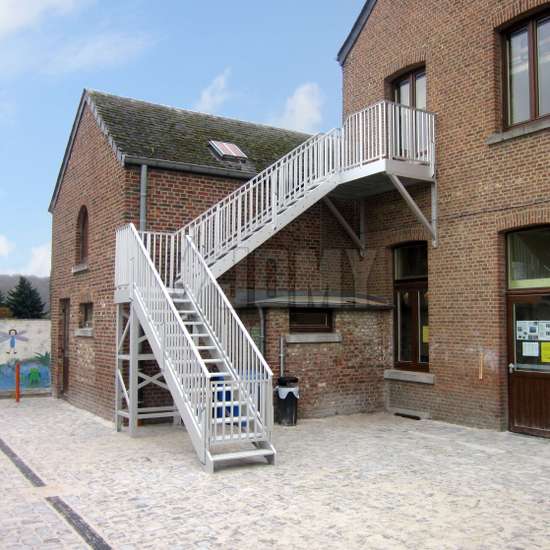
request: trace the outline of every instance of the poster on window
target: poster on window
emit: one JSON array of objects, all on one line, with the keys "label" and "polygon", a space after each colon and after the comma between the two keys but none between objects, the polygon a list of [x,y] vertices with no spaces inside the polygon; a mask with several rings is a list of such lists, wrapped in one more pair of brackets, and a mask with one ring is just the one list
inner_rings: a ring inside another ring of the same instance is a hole
[{"label": "poster on window", "polygon": [[516,321],[516,339],[522,341],[538,341],[539,337],[539,321]]}]

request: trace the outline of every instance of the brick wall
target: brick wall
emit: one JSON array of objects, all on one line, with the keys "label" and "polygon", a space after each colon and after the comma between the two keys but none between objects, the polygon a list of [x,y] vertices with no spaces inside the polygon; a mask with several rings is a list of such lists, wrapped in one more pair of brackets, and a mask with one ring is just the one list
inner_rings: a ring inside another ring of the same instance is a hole
[{"label": "brick wall", "polygon": [[[70,299],[71,304],[69,389],[65,396],[70,402],[107,418],[112,418],[114,402],[115,336],[114,275],[115,229],[127,222],[139,223],[140,167],[122,167],[106,138],[98,127],[91,111],[86,107],[78,130],[61,189],[53,213],[53,243],[52,297],[53,387],[58,394],[62,390],[61,331],[60,299]],[[354,248],[349,238],[327,208],[319,202],[221,278],[221,283],[232,297],[238,291],[270,290],[274,292],[301,291],[329,291],[348,295],[361,286],[356,275],[366,264]],[[150,168],[148,174],[147,229],[155,231],[174,231],[193,219],[243,183],[239,180]],[[89,269],[73,275],[76,254],[78,212],[82,206],[87,206],[89,218]],[[94,303],[93,337],[76,336],[80,303]],[[149,406],[169,404],[171,400],[167,392],[161,388],[150,386],[141,391],[142,405]],[[336,201],[351,223],[357,227],[357,205],[351,201]],[[154,372],[155,365],[143,362],[142,367],[147,373]]]},{"label": "brick wall", "polygon": [[[52,238],[53,242],[51,284],[52,348],[52,384],[54,392],[58,393],[62,390],[61,331],[60,299],[70,299],[69,361],[69,387],[66,398],[74,404],[106,417],[112,418],[114,389],[115,327],[115,307],[113,303],[114,285],[115,229],[122,222],[124,211],[124,171],[97,125],[91,110],[85,107],[74,143],[73,152],[68,163],[62,187],[53,211]],[[75,274],[71,272],[75,264],[77,237],[77,218],[81,206],[86,206],[89,218],[89,233],[88,270]],[[94,302],[93,338],[74,335],[79,325],[80,303]]]},{"label": "brick wall", "polygon": [[[506,1],[502,0],[402,2],[379,0],[343,67],[344,111],[348,113],[358,110],[388,95],[392,76],[407,67],[422,63],[426,65],[428,110],[437,112],[437,171],[439,191],[439,247],[429,251],[430,325],[430,370],[435,376],[435,385],[426,387],[408,383],[388,382],[391,405],[432,412],[434,418],[486,427],[505,427],[507,406],[505,288],[504,231],[536,223],[550,223],[548,161],[550,133],[546,131],[492,145],[485,143],[489,135],[502,130],[501,51],[497,27],[546,2],[536,0]],[[392,282],[390,246],[404,241],[427,237],[397,194],[389,193],[368,201],[367,240],[374,263],[368,280],[369,290],[391,297]],[[413,194],[425,211],[429,213],[429,190],[420,185]],[[484,377],[479,379],[480,360],[484,362]]]},{"label": "brick wall", "polygon": [[[342,336],[342,342],[308,343],[285,343],[285,375],[298,376],[300,389],[299,417],[313,417],[374,411],[383,408],[383,370],[391,366],[391,313],[387,310],[378,311],[374,310],[334,310],[334,330]],[[280,337],[289,334],[289,311],[285,308],[266,309],[265,356],[274,373],[274,379],[280,375]]]}]

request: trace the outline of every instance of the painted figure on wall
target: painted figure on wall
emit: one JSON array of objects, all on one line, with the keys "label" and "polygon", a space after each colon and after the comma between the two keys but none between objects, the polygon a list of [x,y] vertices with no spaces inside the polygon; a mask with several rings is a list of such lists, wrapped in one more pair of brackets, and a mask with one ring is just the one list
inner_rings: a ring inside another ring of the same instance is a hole
[{"label": "painted figure on wall", "polygon": [[11,320],[6,327],[7,322],[0,322],[0,392],[5,391],[9,392],[15,390],[15,368],[17,361],[20,365],[21,383],[21,390],[47,390],[51,385],[49,344],[50,322],[42,320],[38,321],[34,320],[25,321],[21,320]]}]

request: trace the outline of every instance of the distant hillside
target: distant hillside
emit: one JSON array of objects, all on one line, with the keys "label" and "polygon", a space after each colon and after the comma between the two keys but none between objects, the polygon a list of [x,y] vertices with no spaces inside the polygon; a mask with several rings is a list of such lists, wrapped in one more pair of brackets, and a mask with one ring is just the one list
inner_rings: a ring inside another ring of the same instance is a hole
[{"label": "distant hillside", "polygon": [[[30,275],[29,276],[25,276],[29,281],[39,292],[44,303],[46,304],[45,311],[49,312],[50,307],[49,292],[49,277],[38,277]],[[8,291],[17,285],[19,279],[19,275],[4,275],[0,274],[0,291],[6,295]]]}]

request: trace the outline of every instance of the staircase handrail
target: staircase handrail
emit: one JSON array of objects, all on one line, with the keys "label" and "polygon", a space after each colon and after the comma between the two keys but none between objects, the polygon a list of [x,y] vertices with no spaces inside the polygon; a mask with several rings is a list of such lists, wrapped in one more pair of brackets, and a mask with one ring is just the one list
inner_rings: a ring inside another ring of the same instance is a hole
[{"label": "staircase handrail", "polygon": [[[311,137],[221,200],[178,231],[180,235],[191,234],[199,251],[206,259],[213,253],[220,253],[219,248],[227,249],[254,231],[258,221],[263,222],[270,221],[274,223],[278,212],[294,199],[295,195],[320,180],[328,177],[336,172],[339,166],[340,146],[340,129],[334,129],[329,132],[317,134]],[[199,230],[210,224],[210,232],[206,234]],[[313,155],[318,159],[322,156],[322,164],[314,162]],[[229,210],[230,214],[223,220],[219,219]]]},{"label": "staircase handrail", "polygon": [[[271,410],[271,395],[260,398],[259,384],[263,382],[271,382],[273,374],[265,359],[205,261],[189,234],[185,236],[185,244],[182,248],[182,280],[187,291],[200,311],[205,322],[207,322],[225,355],[225,363],[239,389],[262,424],[264,429],[271,430],[272,425]],[[262,399],[267,399],[267,402],[257,402]]]}]

